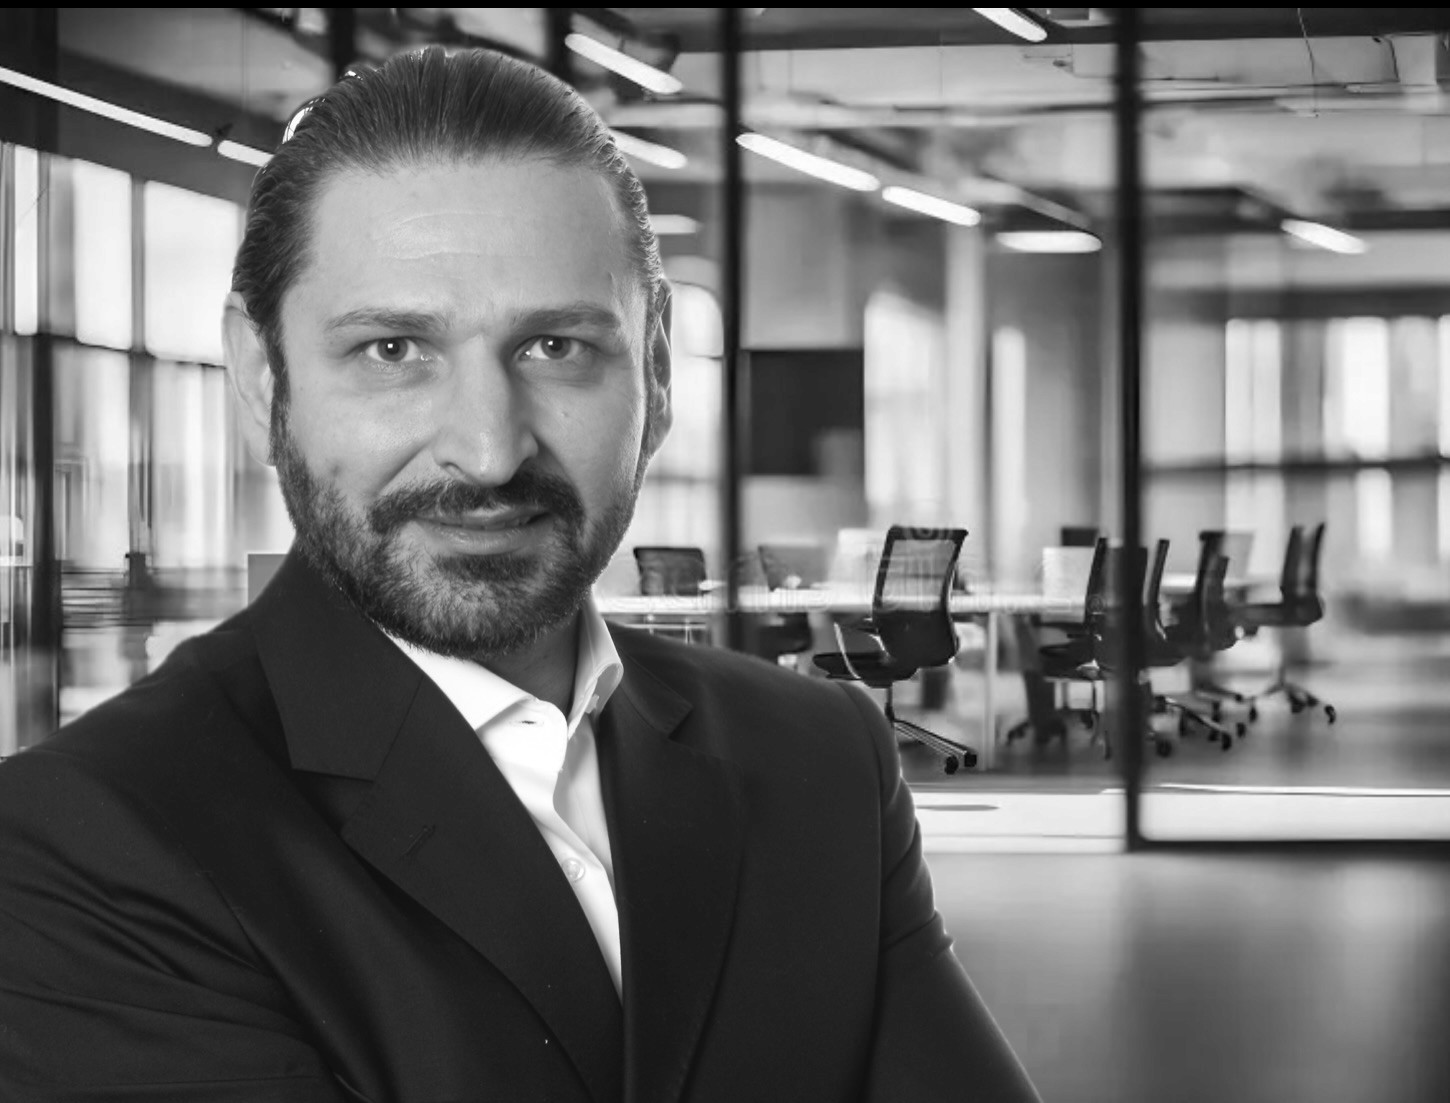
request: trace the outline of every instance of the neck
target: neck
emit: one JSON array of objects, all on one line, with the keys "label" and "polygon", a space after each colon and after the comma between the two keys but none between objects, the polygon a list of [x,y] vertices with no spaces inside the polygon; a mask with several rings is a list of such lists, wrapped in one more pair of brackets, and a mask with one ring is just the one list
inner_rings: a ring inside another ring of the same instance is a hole
[{"label": "neck", "polygon": [[579,647],[580,614],[545,635],[528,648],[505,655],[491,657],[481,665],[533,696],[554,705],[567,716],[572,702]]}]

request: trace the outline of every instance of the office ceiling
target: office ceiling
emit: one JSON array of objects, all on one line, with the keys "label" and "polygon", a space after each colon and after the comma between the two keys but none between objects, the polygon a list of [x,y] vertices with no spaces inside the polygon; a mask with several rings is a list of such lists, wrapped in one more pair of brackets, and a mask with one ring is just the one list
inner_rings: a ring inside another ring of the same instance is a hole
[{"label": "office ceiling", "polygon": [[[1284,213],[1362,228],[1450,227],[1450,11],[1444,8],[1140,8],[1144,170],[1155,214],[1183,231],[1272,224]],[[1039,45],[1022,42],[966,8],[767,8],[742,10],[744,113],[747,125],[869,169],[885,180],[932,187],[1004,216],[1028,208],[1090,223],[1110,216],[1114,185],[1114,9],[1035,8],[1049,32]],[[165,86],[277,127],[298,103],[327,85],[331,70],[326,9],[60,9],[60,49],[89,65]],[[687,152],[692,164],[680,173],[639,165],[647,182],[720,179],[720,10],[709,8],[571,8],[575,25],[675,73],[686,85],[679,97],[653,97],[581,59],[573,59],[577,81],[612,125]],[[545,9],[356,9],[358,49],[369,59],[424,41],[489,42],[539,57],[545,49]],[[751,156],[746,159],[750,179],[799,182],[803,179]]]}]

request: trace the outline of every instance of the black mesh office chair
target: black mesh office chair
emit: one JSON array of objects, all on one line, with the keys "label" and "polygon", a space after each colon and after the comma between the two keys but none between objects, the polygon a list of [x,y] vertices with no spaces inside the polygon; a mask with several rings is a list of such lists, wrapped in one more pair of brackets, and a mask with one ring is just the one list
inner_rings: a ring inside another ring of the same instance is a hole
[{"label": "black mesh office chair", "polygon": [[[1186,660],[1187,656],[1182,647],[1171,638],[1163,620],[1162,584],[1169,548],[1169,540],[1159,540],[1156,546],[1144,600],[1144,668],[1151,685],[1151,670],[1173,668]],[[1211,742],[1218,742],[1225,751],[1232,747],[1234,734],[1242,735],[1247,728],[1240,722],[1232,730],[1221,722],[1218,714],[1206,715],[1192,704],[1178,697],[1154,694],[1152,698],[1154,712],[1178,716],[1180,735],[1196,728],[1206,733]],[[1203,589],[1208,607],[1213,608],[1216,584],[1211,576],[1213,572],[1227,569],[1227,561],[1209,561],[1210,575],[1204,579]],[[1172,743],[1160,739],[1157,743],[1158,754],[1165,756],[1172,753]]]},{"label": "black mesh office chair", "polygon": [[[1276,602],[1245,604],[1234,609],[1234,618],[1246,635],[1254,635],[1262,628],[1297,628],[1311,625],[1324,618],[1325,606],[1319,587],[1319,567],[1326,524],[1320,521],[1306,542],[1302,526],[1293,526],[1290,531],[1280,578],[1280,599]],[[1333,723],[1338,718],[1334,706],[1326,703],[1305,688],[1287,679],[1282,668],[1278,677],[1270,687],[1247,697],[1250,704],[1250,719],[1257,719],[1257,703],[1267,697],[1283,694],[1295,714],[1321,706],[1329,722]]]},{"label": "black mesh office chair", "polygon": [[[633,552],[639,573],[640,593],[645,596],[664,597],[700,597],[707,576],[705,555],[701,548],[686,546],[635,546]],[[664,617],[645,615],[642,626],[651,633],[673,636],[690,644],[709,639],[708,619],[702,616]]]},{"label": "black mesh office chair", "polygon": [[[1120,667],[1124,651],[1125,609],[1124,593],[1142,591],[1146,562],[1146,551],[1140,547],[1130,554],[1128,549],[1110,546],[1108,539],[1099,537],[1095,544],[1084,600],[1084,613],[1081,623],[1066,642],[1039,647],[1040,674],[1048,683],[1084,683],[1090,687],[1091,701],[1087,708],[1074,710],[1092,733],[1091,742],[1100,744],[1105,757],[1111,757],[1112,743],[1098,700],[1098,686],[1107,682]],[[1125,566],[1129,590],[1123,590]],[[1144,734],[1148,739],[1155,738],[1150,727]]]},{"label": "black mesh office chair", "polygon": [[[1040,746],[1054,737],[1066,739],[1068,728],[1068,711],[1058,707],[1053,683],[1043,676],[1039,654],[1047,639],[1064,636],[1069,641],[1085,637],[1089,631],[1082,622],[1064,621],[1036,614],[1012,616],[1011,620],[1017,665],[1022,680],[1027,716],[1006,730],[1004,737],[1008,744],[1032,734]],[[1095,556],[1099,554],[1098,548],[1107,546],[1097,525],[1062,525],[1059,529],[1059,548],[1093,548]]]},{"label": "black mesh office chair", "polygon": [[[1228,530],[1201,530],[1200,535],[1200,571],[1206,558],[1217,556],[1224,558],[1224,579],[1225,601],[1229,601],[1228,588],[1230,579],[1241,580],[1247,579],[1249,562],[1254,540],[1253,532]],[[1205,656],[1195,657],[1190,663],[1191,695],[1207,700],[1214,720],[1222,720],[1224,703],[1242,704],[1248,701],[1246,695],[1217,681],[1213,674],[1213,652]],[[1182,604],[1188,609],[1198,600],[1196,596],[1192,596]]]},{"label": "black mesh office chair", "polygon": [[835,623],[838,651],[814,655],[812,662],[830,678],[856,681],[886,692],[885,713],[896,732],[917,741],[945,756],[944,770],[954,774],[960,765],[975,766],[978,757],[976,751],[896,715],[893,702],[894,685],[912,678],[919,670],[945,665],[955,658],[958,642],[950,611],[950,593],[961,548],[967,534],[965,529],[920,529],[894,525],[888,530],[876,578],[871,615],[850,626],[870,636],[876,645],[874,650],[849,651],[839,623]]},{"label": "black mesh office chair", "polygon": [[[1200,534],[1200,553],[1192,592],[1187,599],[1173,604],[1163,629],[1167,642],[1191,663],[1208,664],[1219,653],[1232,647],[1243,636],[1228,598],[1226,586],[1230,560],[1223,552],[1226,534],[1218,530],[1206,530]],[[1205,724],[1201,713],[1189,707],[1180,707],[1180,731],[1187,735],[1195,724],[1206,729],[1211,740],[1224,740],[1225,749],[1232,745],[1228,727],[1222,724],[1222,696],[1195,682],[1189,692],[1210,700],[1211,723]],[[1240,736],[1247,734],[1247,723],[1234,720],[1232,732]],[[1224,689],[1236,699],[1242,700],[1242,695]]]},{"label": "black mesh office chair", "polygon": [[[806,588],[825,579],[828,566],[827,550],[819,544],[762,544],[757,551],[769,590],[790,590]],[[814,646],[815,635],[808,613],[781,613],[773,616],[759,626],[756,635],[757,648],[764,657],[789,665]]]}]

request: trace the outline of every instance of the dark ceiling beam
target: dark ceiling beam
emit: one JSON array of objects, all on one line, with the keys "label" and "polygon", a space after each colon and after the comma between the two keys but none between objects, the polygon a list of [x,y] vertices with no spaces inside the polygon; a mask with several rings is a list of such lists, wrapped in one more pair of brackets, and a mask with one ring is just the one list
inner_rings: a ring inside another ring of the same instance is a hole
[{"label": "dark ceiling beam", "polygon": [[[745,21],[742,44],[746,50],[802,50],[977,45],[1016,45],[1028,48],[1028,44],[965,8],[771,8],[762,16]],[[1412,8],[1161,8],[1141,9],[1141,42],[1300,38],[1381,36],[1450,31],[1450,15],[1444,7]],[[682,52],[716,52],[719,48],[714,23],[689,13],[711,9],[628,8],[624,9],[575,9],[582,12],[608,11],[626,23],[636,35],[672,35]],[[1063,24],[1044,19],[1050,33],[1040,46],[1112,43],[1113,24]],[[1027,9],[1035,13],[1054,9]]]}]

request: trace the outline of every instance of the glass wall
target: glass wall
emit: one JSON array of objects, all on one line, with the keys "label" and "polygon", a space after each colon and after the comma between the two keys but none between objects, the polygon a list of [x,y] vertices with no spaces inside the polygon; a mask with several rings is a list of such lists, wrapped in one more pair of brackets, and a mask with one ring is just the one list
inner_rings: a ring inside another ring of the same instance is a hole
[{"label": "glass wall", "polygon": [[[1441,536],[1445,453],[1446,211],[1441,182],[1450,120],[1432,81],[1444,36],[1434,23],[1368,19],[1334,30],[1288,19],[1293,9],[1272,9],[1232,30],[1244,98],[1231,103],[1189,83],[1145,85],[1142,129],[1147,228],[1144,406],[1145,536],[1170,542],[1162,605],[1168,633],[1189,645],[1190,661],[1151,674],[1158,696],[1177,702],[1155,717],[1162,756],[1150,755],[1142,828],[1150,839],[1444,838],[1450,835],[1450,750],[1440,737],[1450,710],[1444,687],[1450,582]],[[1151,66],[1173,70],[1212,45],[1149,41],[1145,48]],[[1204,587],[1217,533],[1229,534],[1226,585]],[[1146,9],[1148,35],[1178,19],[1171,9]],[[1201,164],[1211,164],[1215,187],[1190,187]]]},{"label": "glass wall", "polygon": [[[1444,33],[1439,9],[1137,9],[1140,125],[1120,129],[1118,9],[1032,9],[1036,39],[995,25],[975,9],[739,9],[739,103],[729,96],[722,9],[359,9],[354,40],[323,52],[324,9],[64,9],[62,53],[114,57],[118,41],[151,106],[220,136],[206,149],[57,114],[51,143],[7,137],[0,150],[4,277],[0,382],[0,755],[23,745],[152,668],[177,641],[243,606],[249,553],[283,551],[292,537],[273,471],[246,454],[221,368],[218,320],[250,175],[296,105],[327,85],[343,55],[366,62],[427,41],[500,43],[564,74],[599,109],[646,185],[672,290],[674,430],[654,461],[626,540],[599,585],[601,597],[639,597],[638,546],[702,550],[708,594],[729,580],[769,593],[771,563],[789,555],[791,587],[818,590],[802,632],[760,598],[744,645],[809,677],[829,677],[827,654],[882,645],[860,629],[890,527],[966,530],[948,580],[957,649],[892,688],[894,711],[963,748],[954,773],[941,749],[902,735],[903,764],[935,831],[957,841],[1121,843],[1127,747],[1146,760],[1143,829],[1151,839],[1445,836],[1450,761],[1440,739],[1450,591],[1450,322]],[[1149,709],[1141,720],[1107,707],[1127,637],[1117,565],[1142,561],[1145,588],[1161,547],[1162,575],[1144,621]],[[157,77],[179,26],[200,41],[244,43],[236,64],[171,85]],[[562,47],[566,30],[618,43],[678,83],[653,92]],[[1313,590],[1291,613],[1278,584],[1291,546],[1308,551],[1322,523]],[[1122,221],[1121,142],[1141,153],[1143,256]],[[1145,291],[1139,361],[1124,338],[1120,274],[1137,263]],[[1140,379],[1142,455],[1126,451],[1120,396]],[[1141,549],[1123,552],[1129,476],[1142,478]],[[1221,555],[1222,596],[1198,583]]]}]

